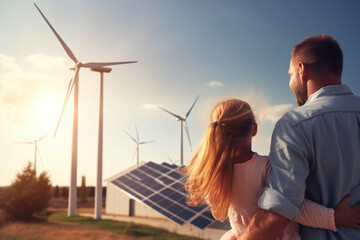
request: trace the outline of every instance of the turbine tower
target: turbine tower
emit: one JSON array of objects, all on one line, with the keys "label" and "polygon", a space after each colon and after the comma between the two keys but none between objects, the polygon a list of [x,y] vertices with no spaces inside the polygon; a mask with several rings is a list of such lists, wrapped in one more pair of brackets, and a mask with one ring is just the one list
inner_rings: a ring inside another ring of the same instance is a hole
[{"label": "turbine tower", "polygon": [[57,126],[54,135],[55,136],[57,131],[63,114],[67,104],[68,100],[73,89],[74,89],[74,102],[73,123],[72,146],[71,176],[69,196],[68,216],[71,217],[76,215],[77,183],[77,154],[78,132],[78,103],[79,81],[79,72],[81,67],[92,68],[101,68],[105,66],[133,63],[138,61],[116,62],[94,62],[82,63],[78,60],[70,49],[62,39],[44,15],[35,3],[33,3],[46,22],[51,29],[62,46],[67,54],[73,62],[73,64],[70,68],[70,70],[74,70],[74,76],[70,79],[64,102]]},{"label": "turbine tower", "polygon": [[129,134],[125,131],[124,130],[125,134],[126,134],[135,142],[136,146],[136,148],[132,159],[134,159],[136,153],[137,157],[137,165],[139,165],[139,145],[153,142],[155,141],[151,141],[141,142],[140,141],[138,133],[138,130],[136,126],[135,125],[136,130],[136,134],[137,138],[136,139],[134,138]]},{"label": "turbine tower", "polygon": [[102,160],[103,154],[103,94],[104,78],[103,76],[104,72],[109,73],[110,73],[112,69],[110,68],[106,68],[103,67],[99,68],[91,68],[92,71],[99,72],[100,74],[100,97],[99,114],[98,145],[98,150],[97,171],[97,177],[95,191],[95,203],[94,218],[97,219],[101,219],[102,211],[102,168],[103,158]]},{"label": "turbine tower", "polygon": [[183,160],[183,126],[184,126],[186,131],[190,147],[190,148],[192,152],[192,147],[190,139],[189,131],[186,120],[188,117],[190,113],[193,108],[199,97],[199,95],[195,100],[188,112],[187,112],[185,117],[182,117],[167,110],[161,107],[159,107],[159,108],[175,117],[177,121],[180,121],[180,163],[182,167],[184,165]]},{"label": "turbine tower", "polygon": [[48,132],[41,137],[32,141],[33,142],[15,142],[13,143],[26,144],[34,144],[35,151],[34,154],[34,164],[35,178],[36,176],[36,165],[37,159],[37,155],[38,153],[40,157],[40,152],[38,147],[38,143],[42,140],[47,136],[49,132]]}]

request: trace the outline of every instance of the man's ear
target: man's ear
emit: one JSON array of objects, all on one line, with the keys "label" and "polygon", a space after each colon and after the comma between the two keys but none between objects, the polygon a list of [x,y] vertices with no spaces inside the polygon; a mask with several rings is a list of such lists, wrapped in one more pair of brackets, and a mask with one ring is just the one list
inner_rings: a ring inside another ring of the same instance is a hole
[{"label": "man's ear", "polygon": [[304,63],[300,62],[298,64],[298,70],[299,78],[300,80],[302,85],[306,85],[307,78],[308,72],[308,65],[307,67]]},{"label": "man's ear", "polygon": [[258,126],[256,122],[255,122],[253,126],[252,133],[252,137],[253,137],[257,134]]}]

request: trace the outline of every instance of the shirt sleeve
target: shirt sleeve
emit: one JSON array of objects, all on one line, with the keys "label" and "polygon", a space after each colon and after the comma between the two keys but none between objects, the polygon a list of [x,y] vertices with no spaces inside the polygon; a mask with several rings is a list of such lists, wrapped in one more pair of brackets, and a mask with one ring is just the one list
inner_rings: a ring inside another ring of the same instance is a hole
[{"label": "shirt sleeve", "polygon": [[296,222],[306,226],[309,226],[315,228],[319,228],[331,230],[335,232],[337,232],[337,230],[335,224],[334,209],[326,207],[307,199],[306,198],[302,204],[302,209],[300,215],[296,218]]},{"label": "shirt sleeve", "polygon": [[269,160],[272,167],[266,187],[259,197],[258,204],[259,208],[274,212],[292,221],[294,221],[301,211],[301,204],[304,199],[306,185],[305,181],[309,173],[309,166],[308,159],[309,155],[306,140],[296,127],[290,123],[284,120],[279,120],[275,126],[271,141],[271,148],[269,156]]}]

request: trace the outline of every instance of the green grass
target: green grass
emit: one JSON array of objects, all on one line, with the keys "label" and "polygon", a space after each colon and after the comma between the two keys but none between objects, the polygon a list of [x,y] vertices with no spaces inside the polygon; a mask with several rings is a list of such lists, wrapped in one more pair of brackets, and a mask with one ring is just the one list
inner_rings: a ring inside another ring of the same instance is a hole
[{"label": "green grass", "polygon": [[67,217],[65,212],[54,212],[47,218],[51,221],[57,221],[74,223],[96,227],[105,230],[128,236],[135,237],[138,239],[170,240],[200,240],[200,238],[186,236],[173,233],[166,230],[153,227],[145,225],[125,222],[120,221],[104,220],[95,220],[91,218],[87,217],[76,216],[71,218]]}]

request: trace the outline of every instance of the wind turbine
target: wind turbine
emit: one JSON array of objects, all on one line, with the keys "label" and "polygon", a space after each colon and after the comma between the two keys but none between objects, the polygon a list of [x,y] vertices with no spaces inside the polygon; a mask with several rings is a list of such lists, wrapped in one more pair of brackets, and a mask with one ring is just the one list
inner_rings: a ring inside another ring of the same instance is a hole
[{"label": "wind turbine", "polygon": [[67,104],[68,100],[74,87],[74,102],[73,123],[72,146],[71,178],[70,184],[68,216],[71,217],[76,215],[77,183],[76,185],[77,171],[77,153],[78,131],[78,108],[79,76],[79,72],[81,67],[92,68],[101,68],[105,66],[134,63],[138,61],[116,62],[94,62],[82,63],[78,60],[70,49],[62,39],[44,15],[35,3],[33,3],[46,22],[51,29],[62,46],[67,54],[74,62],[72,66],[70,66],[70,70],[74,70],[74,76],[70,79],[64,102],[57,126],[54,135],[55,136],[57,131],[63,114]]},{"label": "wind turbine", "polygon": [[137,157],[137,165],[139,165],[139,145],[153,142],[155,141],[151,141],[141,142],[140,141],[138,133],[138,130],[136,126],[135,125],[136,130],[136,134],[137,138],[136,139],[134,138],[129,134],[125,131],[124,130],[125,134],[126,134],[135,142],[136,146],[136,148],[132,159],[134,159],[136,153]]},{"label": "wind turbine", "polygon": [[38,147],[38,143],[42,140],[47,136],[49,132],[48,132],[41,137],[32,141],[33,142],[15,142],[13,143],[24,144],[34,144],[35,149],[34,154],[34,164],[35,178],[36,176],[36,165],[37,159],[37,155],[38,153],[40,157],[40,152]]},{"label": "wind turbine", "polygon": [[159,108],[175,117],[177,121],[180,121],[180,164],[183,165],[183,125],[184,125],[187,135],[191,151],[192,151],[192,147],[190,139],[189,131],[186,120],[188,117],[190,113],[193,108],[199,97],[199,95],[195,100],[191,107],[186,114],[185,117],[182,117],[167,110],[161,107],[159,107]]},{"label": "wind turbine", "polygon": [[171,164],[176,165],[178,165],[176,164],[180,161],[179,160],[173,161],[172,158],[171,159],[169,155],[167,155],[168,158],[171,163]]}]

